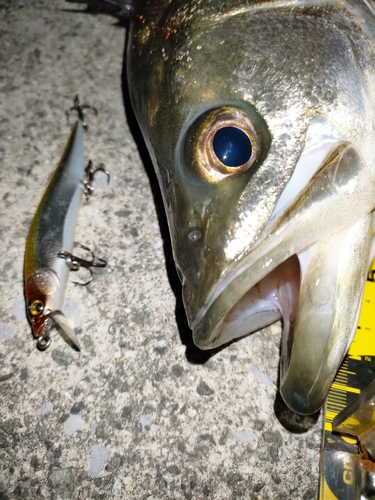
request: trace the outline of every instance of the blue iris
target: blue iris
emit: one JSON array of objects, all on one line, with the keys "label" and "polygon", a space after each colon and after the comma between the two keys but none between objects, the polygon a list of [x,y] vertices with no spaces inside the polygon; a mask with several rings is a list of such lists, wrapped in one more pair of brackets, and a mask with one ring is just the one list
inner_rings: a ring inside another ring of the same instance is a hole
[{"label": "blue iris", "polygon": [[213,140],[213,149],[218,159],[227,167],[238,167],[243,165],[250,159],[252,151],[252,146],[249,137],[239,128],[228,126],[219,129],[215,134]]}]

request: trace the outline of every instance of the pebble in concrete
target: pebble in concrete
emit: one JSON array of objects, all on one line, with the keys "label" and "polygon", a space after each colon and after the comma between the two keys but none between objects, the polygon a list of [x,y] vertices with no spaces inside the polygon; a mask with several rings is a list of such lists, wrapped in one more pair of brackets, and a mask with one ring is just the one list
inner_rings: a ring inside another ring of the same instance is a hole
[{"label": "pebble in concrete", "polygon": [[49,414],[53,409],[53,405],[52,402],[49,401],[43,405],[35,411],[35,416],[41,416]]},{"label": "pebble in concrete", "polygon": [[240,441],[244,443],[248,443],[251,447],[255,449],[257,445],[257,438],[255,434],[250,430],[238,431],[233,430],[231,431],[233,435],[233,436],[237,438]]},{"label": "pebble in concrete", "polygon": [[146,414],[142,415],[141,414],[140,421],[143,426],[150,425],[153,419],[152,415]]},{"label": "pebble in concrete", "polygon": [[259,370],[254,366],[250,365],[249,368],[249,373],[256,378],[259,382],[272,389],[274,388],[274,385],[271,379],[265,374]]},{"label": "pebble in concrete", "polygon": [[21,321],[25,319],[26,319],[25,300],[23,297],[13,301],[12,306],[12,310],[15,317],[17,321]]},{"label": "pebble in concrete", "polygon": [[74,358],[71,347],[68,345],[63,345],[55,348],[52,352],[52,357],[60,366],[67,367],[73,362]]},{"label": "pebble in concrete", "polygon": [[84,422],[81,416],[77,414],[71,414],[64,424],[63,430],[65,431],[63,432],[69,435],[73,435],[76,432],[81,429],[84,423]]},{"label": "pebble in concrete", "polygon": [[214,394],[215,391],[208,386],[207,383],[202,380],[201,379],[196,389],[197,393],[200,395],[204,396],[208,396]]},{"label": "pebble in concrete", "polygon": [[106,448],[99,445],[93,445],[90,450],[90,456],[89,460],[90,466],[90,473],[93,477],[97,477],[104,468],[107,462],[109,461],[111,453],[109,449]]},{"label": "pebble in concrete", "polygon": [[50,486],[58,496],[58,498],[68,499],[72,498],[72,494],[74,489],[73,478],[72,472],[70,468],[65,469],[56,469],[52,471],[49,477],[48,481]]}]

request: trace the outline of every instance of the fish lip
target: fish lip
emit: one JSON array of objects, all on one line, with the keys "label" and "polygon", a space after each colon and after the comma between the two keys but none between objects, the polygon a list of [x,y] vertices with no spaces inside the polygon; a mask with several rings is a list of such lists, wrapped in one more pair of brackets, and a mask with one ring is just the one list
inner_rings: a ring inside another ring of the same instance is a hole
[{"label": "fish lip", "polygon": [[[263,267],[264,271],[258,275],[256,281],[251,279],[254,263],[252,254],[256,251],[258,245],[250,250],[251,251],[244,255],[241,260],[235,263],[235,268],[227,273],[227,274],[211,291],[205,303],[199,310],[190,324],[193,334],[194,343],[201,349],[212,349],[223,343],[220,338],[222,331],[221,326],[232,309],[240,300],[260,282],[274,271],[279,266],[298,253],[291,249],[288,253],[283,255],[283,259],[279,261],[273,261],[273,259],[264,259]],[[206,321],[210,314],[211,308],[217,309],[220,302],[225,302],[225,297],[228,293],[232,293],[234,306],[223,308],[221,314],[219,313],[216,321],[209,318],[210,328],[207,328]],[[236,283],[240,281],[246,281],[250,284],[246,287],[241,286],[239,292],[235,294],[236,288]],[[280,317],[284,313],[280,309]],[[275,323],[273,320],[267,324]],[[254,331],[249,328],[249,333]],[[243,265],[238,266],[239,262]],[[297,251],[302,251],[302,248]]]},{"label": "fish lip", "polygon": [[[288,252],[283,254],[283,258],[279,260],[268,258],[267,254],[262,256],[254,262],[253,255],[261,244],[272,235],[263,233],[259,238],[255,245],[253,246],[232,264],[227,269],[225,273],[210,291],[203,306],[199,309],[190,324],[195,339],[195,332],[199,331],[200,326],[212,306],[219,300],[222,295],[225,295],[229,286],[233,286],[239,279],[243,279],[247,274],[251,275],[253,267],[260,261],[263,261],[262,267],[264,271],[258,275],[256,281],[249,279],[250,286],[243,288],[241,286],[241,292],[235,294],[232,303],[235,304],[250,290],[275,270],[278,266],[305,249],[303,245],[301,248],[292,249]],[[281,229],[281,224],[278,225],[279,217],[270,223],[273,224],[272,233],[278,233]],[[205,346],[199,342],[198,346],[205,349],[216,347],[214,343],[216,339],[212,340],[213,346],[209,345]],[[221,319],[223,319],[231,309],[231,307],[226,310]],[[278,244],[270,248],[270,252],[278,246]]]},{"label": "fish lip", "polygon": [[[207,295],[205,303],[197,312],[190,326],[194,332],[202,321],[206,313],[209,309],[231,282],[235,280],[245,272],[252,264],[252,253],[256,251],[257,247],[269,236],[263,232],[259,236],[257,241],[241,256],[226,270],[225,274],[215,286]],[[308,183],[323,167],[325,158],[329,156],[329,152],[343,142],[339,137],[338,131],[332,131],[332,126],[324,123],[322,127],[321,120],[315,120],[310,127],[312,131],[312,136],[315,140],[316,131],[316,127],[320,128],[324,131],[329,128],[328,140],[324,136],[320,138],[318,146],[315,144],[306,147],[302,154],[296,166],[295,173],[297,172],[299,162],[304,163],[306,156],[309,157],[314,149],[318,150],[318,165],[312,168],[309,180],[305,182],[301,189],[303,189]],[[280,212],[279,204],[283,205],[282,201],[286,193],[289,189],[290,182],[288,182],[270,216],[267,226],[271,226],[275,234],[281,229],[277,226]],[[271,262],[266,260],[264,264],[265,270],[263,274],[259,278],[258,282],[268,275],[273,269],[267,269]],[[275,267],[303,249],[300,249],[287,255]],[[186,309],[188,310],[186,295],[186,289],[184,286],[184,300]],[[245,263],[238,269],[236,269],[239,263]],[[239,301],[246,291],[238,297]],[[307,134],[307,144],[309,141],[309,134]],[[294,173],[290,180],[293,181]],[[320,155],[322,150],[324,155]],[[323,135],[321,131],[319,135]],[[253,286],[257,285],[254,282]]]}]

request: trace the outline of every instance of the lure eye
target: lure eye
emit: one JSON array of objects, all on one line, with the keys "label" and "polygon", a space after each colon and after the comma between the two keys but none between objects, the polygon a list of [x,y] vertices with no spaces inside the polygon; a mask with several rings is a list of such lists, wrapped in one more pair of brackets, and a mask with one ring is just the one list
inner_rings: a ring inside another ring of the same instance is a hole
[{"label": "lure eye", "polygon": [[250,140],[246,133],[239,128],[231,126],[224,127],[217,130],[213,138],[212,147],[217,159],[227,167],[239,167],[247,163],[251,157],[252,149],[251,141]]},{"label": "lure eye", "polygon": [[37,316],[41,314],[42,313],[44,309],[44,305],[42,301],[37,299],[32,302],[29,307],[30,314],[33,316]]},{"label": "lure eye", "polygon": [[238,108],[224,107],[207,113],[193,133],[193,151],[195,168],[203,179],[210,182],[218,182],[230,176],[237,176],[248,170],[261,156],[261,140],[254,126],[247,113]]}]

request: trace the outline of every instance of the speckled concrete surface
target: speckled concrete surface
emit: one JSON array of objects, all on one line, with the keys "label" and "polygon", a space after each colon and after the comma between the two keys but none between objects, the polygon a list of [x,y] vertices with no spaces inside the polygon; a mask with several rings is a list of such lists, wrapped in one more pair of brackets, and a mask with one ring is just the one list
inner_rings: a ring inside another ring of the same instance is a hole
[{"label": "speckled concrete surface", "polygon": [[[202,353],[193,347],[185,321],[158,188],[141,142],[136,143],[137,130],[128,128],[121,81],[125,31],[112,17],[71,12],[81,8],[60,0],[0,0],[0,98],[1,249],[0,358],[0,499],[229,499],[312,499],[317,497],[321,419],[300,419],[288,414],[276,395],[280,332],[278,324],[215,353]],[[90,131],[85,137],[86,156],[96,163],[104,162],[113,176],[109,188],[100,177],[94,198],[82,206],[75,238],[108,259],[108,268],[96,274],[93,283],[85,289],[69,284],[63,309],[77,327],[83,351],[78,355],[55,333],[51,347],[45,352],[37,351],[25,314],[23,290],[23,256],[29,224],[47,183],[61,155],[70,131],[63,116],[76,93],[99,109],[99,118],[90,117]]]}]

